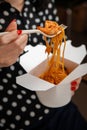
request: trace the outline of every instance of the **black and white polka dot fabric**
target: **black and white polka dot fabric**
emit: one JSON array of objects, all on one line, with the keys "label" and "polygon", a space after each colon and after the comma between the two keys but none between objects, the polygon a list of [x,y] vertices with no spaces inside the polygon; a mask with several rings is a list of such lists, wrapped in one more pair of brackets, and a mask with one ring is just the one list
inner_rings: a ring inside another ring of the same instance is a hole
[{"label": "black and white polka dot fabric", "polygon": [[[16,82],[16,76],[18,76],[24,74],[25,72],[19,63],[19,60],[17,60],[17,62],[9,67],[4,68],[0,68],[0,130],[2,129],[5,130],[14,130],[12,129],[19,130],[24,130],[28,128],[28,130],[36,125],[45,118],[50,115],[52,109],[46,107],[41,104],[38,100],[35,92],[27,90],[22,87],[17,85]],[[22,12],[20,12],[10,5],[9,3],[5,2],[1,3],[0,6],[0,32],[5,31],[6,28],[13,19],[17,19],[17,23],[18,29],[35,29],[37,25],[43,26],[44,22],[46,19],[58,21],[58,16],[56,16],[57,12],[57,11],[54,7],[54,0],[50,0],[50,1],[48,4],[48,9],[47,7],[44,11],[40,11],[36,13],[36,10],[32,3],[31,4],[29,0],[25,0],[24,6]],[[33,45],[34,46],[38,44],[44,44],[44,41],[42,40],[42,36],[38,34],[31,34],[33,35],[29,35],[29,44]]]},{"label": "black and white polka dot fabric", "polygon": [[[26,73],[19,63],[19,59],[18,58],[17,62],[9,67],[4,68],[0,68],[0,130],[87,130],[87,123],[81,115],[78,110],[76,106],[71,102],[65,106],[58,108],[49,108],[42,105],[39,101],[35,92],[34,91],[30,91],[16,84],[16,76],[19,76],[25,73]],[[0,6],[0,32],[5,31],[6,28],[13,19],[17,19],[17,23],[18,29],[32,29],[36,28],[37,25],[43,26],[44,22],[46,19],[58,21],[57,11],[54,7],[54,0],[49,0],[49,3],[47,4],[48,8],[45,9],[38,12],[36,12],[36,9],[31,2],[35,2],[36,0],[25,0],[23,9],[21,13],[9,4],[5,2],[1,3]],[[38,44],[44,44],[44,42],[42,39],[42,35],[34,34],[30,35],[29,36],[29,40],[28,44],[30,44],[34,46]]]}]

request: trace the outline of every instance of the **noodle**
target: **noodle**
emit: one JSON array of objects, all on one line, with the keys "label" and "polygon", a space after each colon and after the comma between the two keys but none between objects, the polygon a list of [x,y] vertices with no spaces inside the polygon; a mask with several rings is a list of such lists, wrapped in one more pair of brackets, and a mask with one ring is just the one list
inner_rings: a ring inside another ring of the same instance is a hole
[{"label": "noodle", "polygon": [[[65,33],[63,28],[59,26],[56,22],[52,21],[48,21],[48,19],[45,23],[45,27],[43,28],[39,26],[40,27],[36,27],[39,29],[44,32],[48,34],[52,34],[57,33],[60,29],[61,31],[61,33],[54,37],[50,39],[50,41],[49,43],[46,37],[44,37],[44,39],[46,44],[46,48],[45,52],[48,53],[48,69],[38,77],[54,84],[58,84],[59,83],[68,75],[67,70],[66,72],[64,65],[65,67],[64,62],[64,53],[66,44]],[[62,54],[62,58],[61,55],[61,46],[63,42],[64,40],[64,45]],[[50,57],[49,59],[49,55],[52,51],[53,52],[52,55],[51,59]]]}]

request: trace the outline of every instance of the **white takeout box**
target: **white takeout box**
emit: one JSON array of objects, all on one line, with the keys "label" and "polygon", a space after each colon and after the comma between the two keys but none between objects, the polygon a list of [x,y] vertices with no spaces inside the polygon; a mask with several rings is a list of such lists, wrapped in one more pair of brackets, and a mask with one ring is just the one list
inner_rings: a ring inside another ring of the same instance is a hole
[{"label": "white takeout box", "polygon": [[[34,50],[36,52],[39,54],[37,55],[37,59],[39,57],[40,59],[41,60],[36,63],[36,66],[34,65],[31,66],[31,68],[29,68],[28,73],[25,74],[20,76],[16,77],[16,82],[20,85],[32,91],[36,91],[38,98],[43,105],[50,107],[60,107],[65,105],[70,102],[70,101],[72,97],[73,92],[71,90],[70,82],[86,74],[87,72],[87,63],[82,64],[80,65],[70,60],[65,58],[65,65],[69,72],[70,72],[68,76],[61,82],[57,85],[55,85],[39,78],[38,77],[44,70],[45,72],[45,70],[47,66],[47,62],[48,62],[46,58],[48,56],[44,56],[44,58],[40,56],[41,54],[38,53],[39,51],[38,48],[40,49],[41,47],[39,46],[35,48],[38,50]],[[22,59],[21,64],[27,72],[27,67],[24,67],[24,65],[26,66],[25,60],[29,64],[31,64],[31,61],[28,61],[30,56],[30,60],[31,58],[31,56],[34,64],[35,56],[36,56],[33,51],[32,51],[33,53],[29,52],[23,56],[22,55]],[[44,54],[44,49],[42,49],[42,55]],[[73,56],[77,55],[74,53],[73,53],[74,54]],[[32,54],[34,54],[33,57],[32,56]],[[32,50],[34,49],[32,48],[31,50]],[[72,50],[71,47],[70,50]],[[86,50],[85,53],[86,55]],[[29,57],[27,57],[28,56],[29,54]],[[24,58],[25,56],[26,58]],[[81,52],[81,49],[80,50]],[[24,59],[24,62],[23,60]]]}]

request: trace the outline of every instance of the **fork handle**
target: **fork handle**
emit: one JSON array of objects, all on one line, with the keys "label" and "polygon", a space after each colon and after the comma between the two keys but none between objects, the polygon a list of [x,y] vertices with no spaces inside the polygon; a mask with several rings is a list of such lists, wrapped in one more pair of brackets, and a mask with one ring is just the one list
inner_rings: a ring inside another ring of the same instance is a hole
[{"label": "fork handle", "polygon": [[32,29],[28,30],[22,30],[22,34],[29,34],[36,33],[40,33],[40,31],[36,29],[32,30]]},{"label": "fork handle", "polygon": [[[35,30],[29,29],[31,30],[22,30],[22,34],[30,34],[35,33],[39,33],[41,32],[37,29],[33,29]],[[1,36],[8,33],[10,32],[1,32],[0,35]]]}]

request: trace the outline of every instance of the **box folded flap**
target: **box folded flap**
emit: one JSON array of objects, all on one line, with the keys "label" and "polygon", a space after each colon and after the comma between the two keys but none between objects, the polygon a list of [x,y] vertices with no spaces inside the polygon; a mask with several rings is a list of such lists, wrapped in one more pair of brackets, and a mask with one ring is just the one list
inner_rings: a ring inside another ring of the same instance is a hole
[{"label": "box folded flap", "polygon": [[55,87],[59,86],[57,87],[64,86],[66,84],[68,84],[72,81],[86,74],[87,72],[87,63],[83,64],[82,64],[75,68],[64,80],[57,85],[55,85],[39,78],[28,73],[21,76],[16,77],[16,82],[20,85],[30,90],[35,91],[45,91],[51,88],[57,86]]},{"label": "box folded flap", "polygon": [[28,73],[26,74],[25,74],[21,76],[16,77],[16,82],[20,85],[30,90],[35,91],[44,91],[49,89],[53,87],[55,85],[53,84],[52,84],[48,82],[47,82],[44,80],[39,79],[39,78],[32,75]]},{"label": "box folded flap", "polygon": [[69,83],[74,80],[85,75],[86,73],[87,75],[87,63],[83,63],[85,64],[81,64],[72,71],[69,75],[70,76],[67,76],[60,84],[59,82],[59,86]]}]

